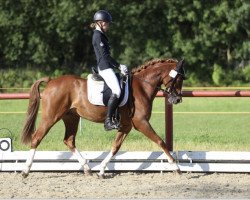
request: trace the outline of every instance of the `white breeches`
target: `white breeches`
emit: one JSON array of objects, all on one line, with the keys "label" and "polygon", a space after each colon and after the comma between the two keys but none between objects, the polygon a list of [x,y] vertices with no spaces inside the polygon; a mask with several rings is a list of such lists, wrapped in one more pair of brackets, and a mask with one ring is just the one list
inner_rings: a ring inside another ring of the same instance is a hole
[{"label": "white breeches", "polygon": [[118,80],[113,69],[109,68],[104,70],[100,70],[98,69],[99,74],[100,74],[105,81],[108,86],[111,90],[113,94],[116,94],[119,99],[121,92],[121,91]]}]

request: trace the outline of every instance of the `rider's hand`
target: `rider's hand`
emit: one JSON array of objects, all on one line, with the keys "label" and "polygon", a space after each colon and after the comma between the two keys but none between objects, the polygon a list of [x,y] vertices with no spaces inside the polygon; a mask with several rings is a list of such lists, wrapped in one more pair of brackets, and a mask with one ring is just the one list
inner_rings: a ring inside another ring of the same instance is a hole
[{"label": "rider's hand", "polygon": [[120,64],[120,67],[119,68],[121,72],[121,74],[126,75],[128,74],[128,70],[126,65]]}]

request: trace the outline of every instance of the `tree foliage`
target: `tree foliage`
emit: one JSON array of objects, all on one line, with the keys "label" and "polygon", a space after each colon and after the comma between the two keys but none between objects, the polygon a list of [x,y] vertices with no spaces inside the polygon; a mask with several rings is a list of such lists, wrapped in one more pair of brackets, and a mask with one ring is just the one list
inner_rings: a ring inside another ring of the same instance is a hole
[{"label": "tree foliage", "polygon": [[[249,39],[250,33],[250,1],[242,0],[227,1],[219,0],[202,1],[198,0],[161,0],[157,1],[147,0],[130,1],[106,0],[80,0],[76,1],[64,0],[5,0],[0,2],[0,69],[15,68],[34,68],[49,73],[57,69],[65,73],[81,74],[91,66],[96,64],[91,42],[92,31],[89,27],[95,12],[100,9],[108,9],[112,14],[114,22],[108,34],[112,48],[112,54],[119,62],[127,65],[132,68],[150,59],[160,57],[185,58],[189,76],[189,82],[193,84],[197,82],[204,84],[218,83],[223,84],[223,80],[214,77],[231,72],[237,68],[249,65],[250,43]],[[221,66],[221,72],[215,76],[214,66]],[[250,70],[240,70],[244,73]]]}]

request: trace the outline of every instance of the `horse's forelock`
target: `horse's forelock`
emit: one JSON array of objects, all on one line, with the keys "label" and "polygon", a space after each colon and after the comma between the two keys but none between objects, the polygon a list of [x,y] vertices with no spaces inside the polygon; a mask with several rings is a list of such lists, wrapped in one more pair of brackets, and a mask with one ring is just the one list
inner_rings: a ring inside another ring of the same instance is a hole
[{"label": "horse's forelock", "polygon": [[174,59],[154,59],[149,61],[148,61],[142,65],[139,66],[133,69],[132,70],[132,74],[139,72],[149,67],[150,66],[160,63],[165,63],[163,62],[172,63],[177,63],[178,61]]}]

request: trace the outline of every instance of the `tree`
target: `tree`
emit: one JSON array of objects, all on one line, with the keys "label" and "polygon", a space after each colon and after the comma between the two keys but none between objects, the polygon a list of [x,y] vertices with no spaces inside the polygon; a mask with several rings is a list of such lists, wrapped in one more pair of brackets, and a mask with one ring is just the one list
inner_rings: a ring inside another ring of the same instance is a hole
[{"label": "tree", "polygon": [[185,58],[189,75],[193,80],[189,82],[194,84],[197,80],[204,85],[212,83],[213,66],[217,64],[221,66],[223,72],[232,72],[238,66],[244,67],[249,64],[250,43],[249,39],[250,13],[250,2],[242,0],[226,1],[213,0],[209,1],[189,0],[184,1],[176,0],[161,0],[157,1],[147,0],[132,1],[104,0],[100,1],[96,0],[91,1],[81,0],[77,1],[63,0],[24,0],[18,1],[6,0],[0,2],[0,68],[14,67],[23,68],[40,68],[44,71],[50,72],[57,69],[65,73],[73,73],[80,74],[91,66],[96,65],[94,54],[91,43],[92,31],[89,27],[95,12],[100,9],[108,9],[112,14],[114,21],[108,34],[112,48],[112,54],[118,61],[127,65],[132,68],[150,59],[159,57],[178,58]]}]

